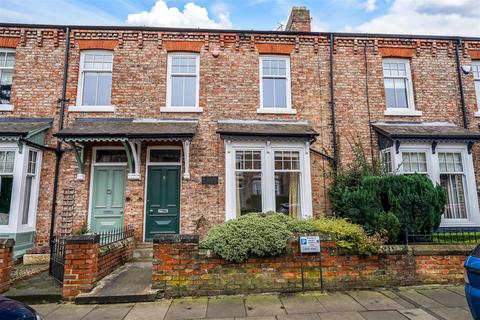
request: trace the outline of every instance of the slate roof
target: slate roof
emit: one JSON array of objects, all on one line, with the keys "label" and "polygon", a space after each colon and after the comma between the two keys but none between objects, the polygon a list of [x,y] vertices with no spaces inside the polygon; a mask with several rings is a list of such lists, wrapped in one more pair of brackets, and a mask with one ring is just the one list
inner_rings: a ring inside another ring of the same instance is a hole
[{"label": "slate roof", "polygon": [[61,138],[83,138],[96,137],[119,138],[134,138],[138,139],[147,138],[190,138],[195,135],[197,124],[197,120],[173,120],[151,119],[115,118],[116,119],[108,118],[95,119],[89,118],[76,119],[73,124],[65,128],[55,135]]},{"label": "slate roof", "polygon": [[460,127],[450,123],[433,123],[411,122],[405,123],[376,123],[372,124],[375,131],[389,139],[416,139],[433,140],[437,139],[442,140],[480,140],[480,132],[477,132]]},{"label": "slate roof", "polygon": [[223,136],[248,136],[281,137],[301,137],[314,139],[318,134],[308,123],[304,122],[271,121],[253,121],[218,120],[218,126],[217,133]]},{"label": "slate roof", "polygon": [[19,136],[24,137],[34,132],[48,129],[51,125],[54,119],[50,118],[13,118],[8,117],[4,118],[0,118],[0,135],[5,136]]}]

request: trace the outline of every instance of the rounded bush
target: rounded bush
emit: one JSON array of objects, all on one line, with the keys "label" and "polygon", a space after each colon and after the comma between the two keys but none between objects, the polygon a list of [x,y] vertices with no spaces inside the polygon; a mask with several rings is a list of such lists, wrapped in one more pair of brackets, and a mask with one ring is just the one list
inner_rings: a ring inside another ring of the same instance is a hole
[{"label": "rounded bush", "polygon": [[252,256],[258,257],[278,255],[284,251],[286,247],[286,241],[293,234],[288,229],[286,224],[281,221],[281,218],[277,218],[270,214],[260,214],[252,213],[235,220],[231,220],[216,226],[211,229],[205,239],[201,241],[200,248],[210,249],[226,260],[230,261],[241,262]]}]

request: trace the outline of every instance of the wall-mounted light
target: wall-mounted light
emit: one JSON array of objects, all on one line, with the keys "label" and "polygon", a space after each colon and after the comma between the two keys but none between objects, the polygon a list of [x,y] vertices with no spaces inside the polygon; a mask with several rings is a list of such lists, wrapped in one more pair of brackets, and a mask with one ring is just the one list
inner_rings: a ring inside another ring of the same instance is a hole
[{"label": "wall-mounted light", "polygon": [[212,56],[215,58],[217,58],[219,56],[220,52],[217,50],[213,50],[212,52]]},{"label": "wall-mounted light", "polygon": [[463,65],[461,68],[464,74],[467,75],[471,72],[472,67],[469,65]]}]

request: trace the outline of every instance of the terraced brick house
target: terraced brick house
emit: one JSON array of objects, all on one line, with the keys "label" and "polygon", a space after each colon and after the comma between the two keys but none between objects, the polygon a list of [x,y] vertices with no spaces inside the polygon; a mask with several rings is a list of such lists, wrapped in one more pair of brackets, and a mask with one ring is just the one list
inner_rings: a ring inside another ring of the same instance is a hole
[{"label": "terraced brick house", "polygon": [[250,211],[276,211],[300,218],[329,214],[328,193],[333,168],[341,168],[352,161],[351,141],[358,139],[372,157],[381,157],[386,170],[406,174],[417,172],[427,175],[446,189],[449,198],[441,226],[480,226],[479,202],[480,148],[475,143],[480,137],[480,38],[325,33],[311,32],[308,9],[294,7],[285,31],[204,30],[139,27],[93,27],[0,24],[0,236],[16,238],[16,255],[21,256],[29,247],[48,244],[50,235],[68,235],[87,223],[91,230],[98,231],[132,224],[138,241],[150,241],[158,233],[204,233],[212,226]]}]

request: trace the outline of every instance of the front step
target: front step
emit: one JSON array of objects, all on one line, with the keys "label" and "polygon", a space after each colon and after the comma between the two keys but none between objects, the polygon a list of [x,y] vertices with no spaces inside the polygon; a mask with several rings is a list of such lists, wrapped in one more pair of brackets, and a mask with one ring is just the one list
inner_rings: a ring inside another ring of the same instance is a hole
[{"label": "front step", "polygon": [[132,261],[143,262],[149,262],[153,260],[153,247],[152,245],[148,246],[148,244],[139,244],[141,245],[137,245],[137,247],[134,251],[133,253],[133,257]]}]

